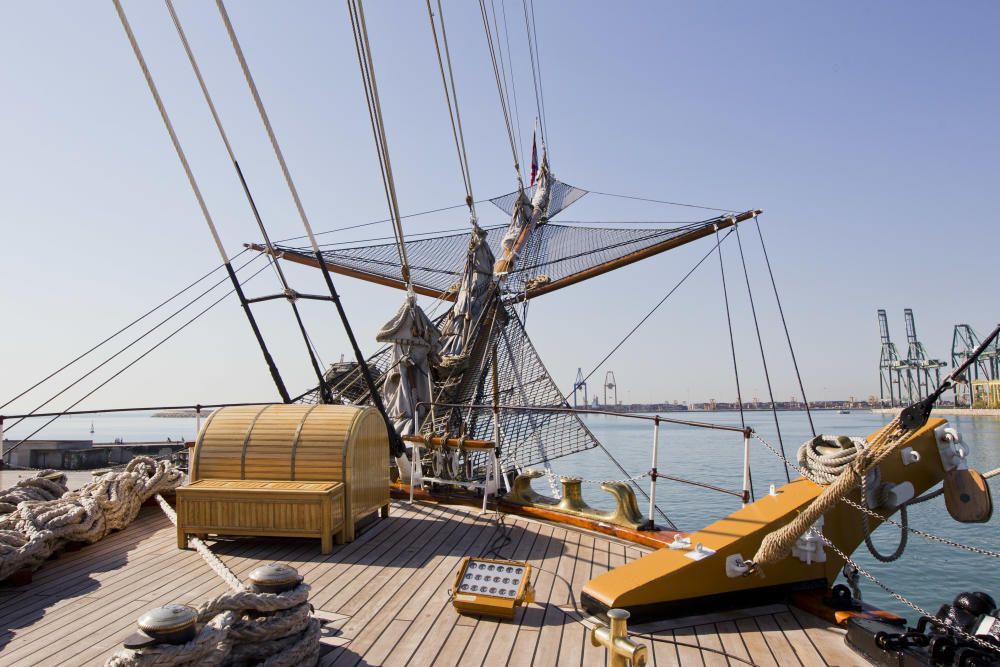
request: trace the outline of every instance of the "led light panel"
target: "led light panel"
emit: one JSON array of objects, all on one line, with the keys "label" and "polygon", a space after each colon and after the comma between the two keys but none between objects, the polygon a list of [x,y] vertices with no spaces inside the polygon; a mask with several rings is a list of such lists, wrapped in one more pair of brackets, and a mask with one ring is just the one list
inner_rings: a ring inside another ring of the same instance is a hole
[{"label": "led light panel", "polygon": [[496,616],[512,619],[514,606],[533,601],[533,590],[530,585],[530,565],[519,562],[466,557],[462,562],[458,571],[452,593],[455,607],[461,613]]}]

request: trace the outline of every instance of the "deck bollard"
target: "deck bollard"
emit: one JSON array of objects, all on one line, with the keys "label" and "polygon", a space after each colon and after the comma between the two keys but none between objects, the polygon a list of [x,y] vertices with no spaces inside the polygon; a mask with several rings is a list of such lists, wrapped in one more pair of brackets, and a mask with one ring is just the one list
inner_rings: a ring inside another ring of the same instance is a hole
[{"label": "deck bollard", "polygon": [[641,667],[647,664],[648,658],[648,650],[646,646],[638,643],[629,638],[627,631],[627,620],[630,615],[628,611],[621,609],[612,609],[607,612],[610,622],[610,626],[599,626],[592,629],[590,636],[592,645],[596,647],[605,647],[608,652],[607,667]]}]

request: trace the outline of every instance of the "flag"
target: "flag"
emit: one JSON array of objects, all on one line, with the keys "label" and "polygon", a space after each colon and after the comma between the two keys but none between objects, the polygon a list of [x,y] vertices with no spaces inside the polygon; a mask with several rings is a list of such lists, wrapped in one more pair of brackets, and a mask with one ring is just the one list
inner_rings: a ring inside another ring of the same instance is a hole
[{"label": "flag", "polygon": [[532,157],[531,158],[531,176],[529,185],[534,185],[538,171],[538,159],[536,139],[535,133],[533,131]]}]

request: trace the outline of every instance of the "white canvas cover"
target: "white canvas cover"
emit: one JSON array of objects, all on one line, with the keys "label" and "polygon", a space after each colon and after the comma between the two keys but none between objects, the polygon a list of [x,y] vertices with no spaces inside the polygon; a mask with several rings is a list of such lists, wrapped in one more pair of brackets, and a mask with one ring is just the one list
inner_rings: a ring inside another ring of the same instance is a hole
[{"label": "white canvas cover", "polygon": [[486,232],[475,223],[470,238],[463,274],[458,286],[458,292],[455,302],[442,324],[441,358],[460,357],[465,353],[470,337],[471,330],[479,319],[493,278],[494,256],[486,240]]},{"label": "white canvas cover", "polygon": [[426,405],[417,410],[418,403],[431,401],[430,378],[430,367],[437,359],[440,343],[440,333],[416,302],[416,298],[410,295],[393,318],[380,329],[376,337],[378,342],[392,344],[391,365],[382,391],[387,413],[399,435],[416,434],[427,410]]}]

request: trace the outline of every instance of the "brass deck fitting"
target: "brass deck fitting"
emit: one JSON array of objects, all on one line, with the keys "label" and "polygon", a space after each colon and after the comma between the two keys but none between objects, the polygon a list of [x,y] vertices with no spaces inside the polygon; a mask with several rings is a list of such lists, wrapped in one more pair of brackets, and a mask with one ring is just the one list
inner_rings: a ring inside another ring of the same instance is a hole
[{"label": "brass deck fitting", "polygon": [[640,511],[633,491],[626,482],[614,481],[601,482],[600,488],[615,498],[615,508],[610,512],[604,512],[588,505],[582,497],[582,481],[579,477],[561,476],[562,498],[558,500],[537,493],[531,486],[531,480],[541,477],[546,473],[540,470],[528,469],[517,476],[504,500],[514,504],[544,508],[607,523],[634,529],[638,529],[646,523]]},{"label": "brass deck fitting", "polygon": [[608,653],[607,667],[642,667],[648,663],[648,651],[647,647],[634,641],[628,637],[627,626],[627,620],[630,616],[629,612],[623,609],[610,609],[607,613],[611,626],[597,626],[591,630],[590,638],[593,646],[598,647],[604,646]]}]

